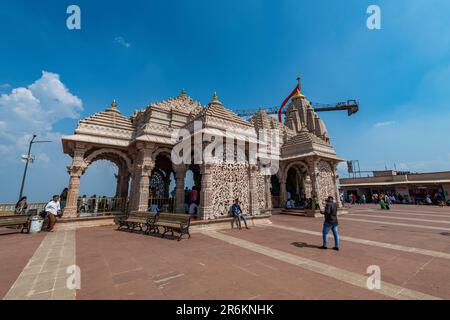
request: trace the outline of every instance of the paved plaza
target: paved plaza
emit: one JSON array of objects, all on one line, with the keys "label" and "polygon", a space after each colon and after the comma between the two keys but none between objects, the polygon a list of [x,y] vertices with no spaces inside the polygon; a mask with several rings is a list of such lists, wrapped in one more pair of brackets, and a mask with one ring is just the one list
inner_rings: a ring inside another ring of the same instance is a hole
[{"label": "paved plaza", "polygon": [[[0,231],[0,258],[2,262],[0,277],[0,295],[6,299],[251,299],[450,299],[450,208],[394,205],[390,211],[382,211],[373,204],[350,207],[350,213],[340,217],[341,251],[320,250],[322,220],[290,215],[273,215],[271,225],[253,227],[249,230],[205,231],[193,234],[191,239],[179,242],[141,234],[118,231],[112,226],[95,227],[27,235],[19,234],[3,227]],[[81,290],[70,290],[67,286],[67,269],[74,265],[80,268]],[[381,289],[367,289],[368,266],[379,266],[381,273]],[[334,242],[330,238],[330,248]]]}]

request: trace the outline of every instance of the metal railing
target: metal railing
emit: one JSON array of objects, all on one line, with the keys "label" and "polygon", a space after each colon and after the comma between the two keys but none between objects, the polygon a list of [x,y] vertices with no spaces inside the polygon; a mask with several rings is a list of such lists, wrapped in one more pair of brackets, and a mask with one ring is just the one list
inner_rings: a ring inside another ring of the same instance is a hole
[{"label": "metal railing", "polygon": [[121,214],[127,211],[129,203],[128,198],[114,197],[108,197],[105,196],[101,197],[79,197],[77,204],[77,211],[81,217],[94,216],[98,216],[116,214]]},{"label": "metal railing", "polygon": [[175,212],[175,203],[174,198],[156,198],[150,197],[148,203],[148,207],[151,208],[153,204],[157,206],[159,211],[172,213]]}]

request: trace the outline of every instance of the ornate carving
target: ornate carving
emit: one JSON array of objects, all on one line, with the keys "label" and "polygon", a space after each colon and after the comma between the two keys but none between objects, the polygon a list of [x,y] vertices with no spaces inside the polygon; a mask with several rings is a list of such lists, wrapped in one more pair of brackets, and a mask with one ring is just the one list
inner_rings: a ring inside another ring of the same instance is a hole
[{"label": "ornate carving", "polygon": [[317,174],[318,172],[317,180],[318,188],[319,188],[318,192],[319,198],[321,202],[325,202],[325,201],[329,195],[335,197],[335,192],[334,173],[332,168],[329,163],[323,160],[319,160],[317,164]]},{"label": "ornate carving", "polygon": [[211,187],[211,200],[210,204],[212,207],[212,213],[214,218],[224,217],[229,215],[231,206],[232,206],[234,199],[239,198],[243,212],[248,213],[249,207],[249,186],[248,165],[247,163],[243,164],[224,163],[211,166],[210,170],[212,186]]}]

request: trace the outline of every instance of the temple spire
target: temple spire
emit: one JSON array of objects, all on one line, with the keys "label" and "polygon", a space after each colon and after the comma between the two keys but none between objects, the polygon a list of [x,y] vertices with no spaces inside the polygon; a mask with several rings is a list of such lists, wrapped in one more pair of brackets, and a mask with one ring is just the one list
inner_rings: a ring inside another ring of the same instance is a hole
[{"label": "temple spire", "polygon": [[117,105],[116,100],[114,99],[111,104],[109,108],[106,110],[109,111],[119,112]]},{"label": "temple spire", "polygon": [[304,99],[306,98],[301,92],[301,77],[297,77],[298,84],[296,92],[292,98],[292,100],[300,99]]},{"label": "temple spire", "polygon": [[214,94],[212,98],[212,101],[209,103],[212,103],[221,104],[221,103],[218,98],[217,92],[214,92]]}]

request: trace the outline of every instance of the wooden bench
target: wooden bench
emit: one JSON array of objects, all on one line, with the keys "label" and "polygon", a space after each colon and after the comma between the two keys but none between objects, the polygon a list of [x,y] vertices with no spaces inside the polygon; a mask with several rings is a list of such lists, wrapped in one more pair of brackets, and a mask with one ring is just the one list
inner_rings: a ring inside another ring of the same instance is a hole
[{"label": "wooden bench", "polygon": [[134,211],[129,213],[127,217],[119,219],[119,226],[117,230],[119,230],[123,227],[125,227],[131,232],[138,228],[142,231],[145,226],[146,228],[145,233],[149,233],[151,230],[155,230],[155,224],[157,213],[144,212]]},{"label": "wooden bench", "polygon": [[13,226],[22,226],[21,233],[23,233],[26,229],[26,233],[29,233],[30,229],[29,224],[29,217],[24,215],[11,215],[7,216],[0,216],[0,227]]},{"label": "wooden bench", "polygon": [[159,232],[159,227],[165,228],[162,234],[163,239],[166,233],[171,232],[172,237],[175,231],[179,233],[178,241],[180,241],[183,235],[186,234],[190,237],[189,228],[191,219],[190,215],[184,214],[161,213],[158,218],[154,226],[157,227]]},{"label": "wooden bench", "polygon": [[15,212],[13,211],[0,211],[0,217],[7,216],[11,216],[15,215]]}]

